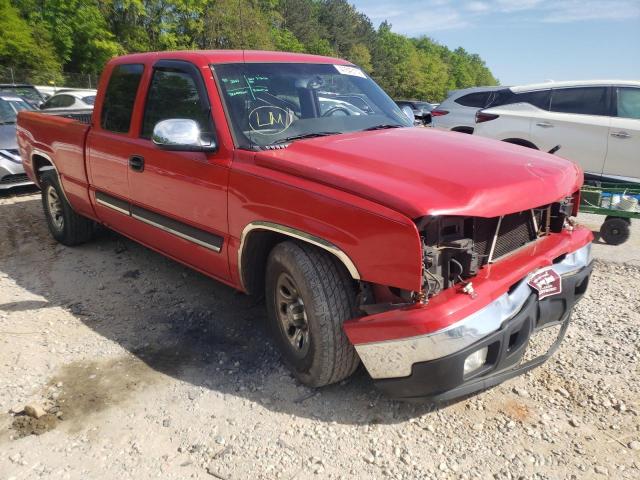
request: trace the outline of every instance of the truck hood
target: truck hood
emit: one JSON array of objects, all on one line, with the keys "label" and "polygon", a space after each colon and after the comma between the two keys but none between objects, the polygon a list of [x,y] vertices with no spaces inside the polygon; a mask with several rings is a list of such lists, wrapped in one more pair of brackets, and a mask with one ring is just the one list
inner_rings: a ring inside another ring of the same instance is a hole
[{"label": "truck hood", "polygon": [[427,128],[399,128],[367,132],[359,132],[295,141],[285,149],[257,152],[255,161],[258,165],[323,183],[371,200],[400,212],[413,219],[426,215],[459,215],[494,217],[525,210],[554,202],[575,192],[582,184],[583,174],[579,167],[571,162],[549,154],[503,142],[452,132],[442,132]]}]

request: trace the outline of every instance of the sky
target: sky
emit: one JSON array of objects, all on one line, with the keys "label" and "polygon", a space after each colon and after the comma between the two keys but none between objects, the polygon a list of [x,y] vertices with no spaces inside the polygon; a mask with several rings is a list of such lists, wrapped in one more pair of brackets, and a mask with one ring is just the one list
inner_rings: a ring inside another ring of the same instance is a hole
[{"label": "sky", "polygon": [[369,17],[376,27],[384,20],[391,22],[393,31],[411,36],[427,36],[453,49],[460,46],[469,52],[479,54],[503,86],[553,80],[616,79],[640,80],[640,0],[389,0],[350,0],[358,9]]}]

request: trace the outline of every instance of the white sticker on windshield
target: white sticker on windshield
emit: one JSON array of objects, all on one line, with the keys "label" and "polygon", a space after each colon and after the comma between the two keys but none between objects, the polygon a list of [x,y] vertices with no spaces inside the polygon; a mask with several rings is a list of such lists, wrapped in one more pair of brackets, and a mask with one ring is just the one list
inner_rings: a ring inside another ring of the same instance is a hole
[{"label": "white sticker on windshield", "polygon": [[334,66],[338,72],[344,75],[348,75],[355,76],[363,78],[366,78],[366,76],[362,70],[356,67],[347,66],[343,65],[334,65]]},{"label": "white sticker on windshield", "polygon": [[4,100],[5,101],[10,101],[14,102],[18,101],[18,102],[22,100],[20,97],[13,97],[1,96],[0,99]]}]

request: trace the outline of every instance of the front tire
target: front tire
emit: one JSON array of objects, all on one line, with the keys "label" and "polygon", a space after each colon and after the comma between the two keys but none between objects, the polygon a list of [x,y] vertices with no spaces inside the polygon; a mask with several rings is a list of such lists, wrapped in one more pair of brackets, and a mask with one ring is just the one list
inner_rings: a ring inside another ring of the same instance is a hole
[{"label": "front tire", "polygon": [[91,239],[95,230],[95,226],[94,222],[76,213],[67,201],[62,189],[57,175],[55,171],[50,170],[43,173],[40,182],[43,207],[49,230],[54,239],[63,244],[69,246],[79,245]]},{"label": "front tire", "polygon": [[341,328],[344,321],[354,316],[356,294],[352,279],[333,256],[312,246],[286,241],[275,246],[269,256],[266,273],[266,301],[270,327],[274,338],[282,354],[283,360],[300,382],[311,387],[320,387],[343,380],[352,374],[358,366],[359,360],[356,352]]}]

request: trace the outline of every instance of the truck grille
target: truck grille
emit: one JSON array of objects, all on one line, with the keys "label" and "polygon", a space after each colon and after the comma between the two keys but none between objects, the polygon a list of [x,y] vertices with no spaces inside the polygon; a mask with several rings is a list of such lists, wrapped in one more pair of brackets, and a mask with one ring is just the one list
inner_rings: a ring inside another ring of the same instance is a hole
[{"label": "truck grille", "polygon": [[494,218],[474,218],[474,251],[480,255],[481,265],[494,261],[524,246],[537,238],[537,219],[535,220],[531,210],[525,211]]}]

